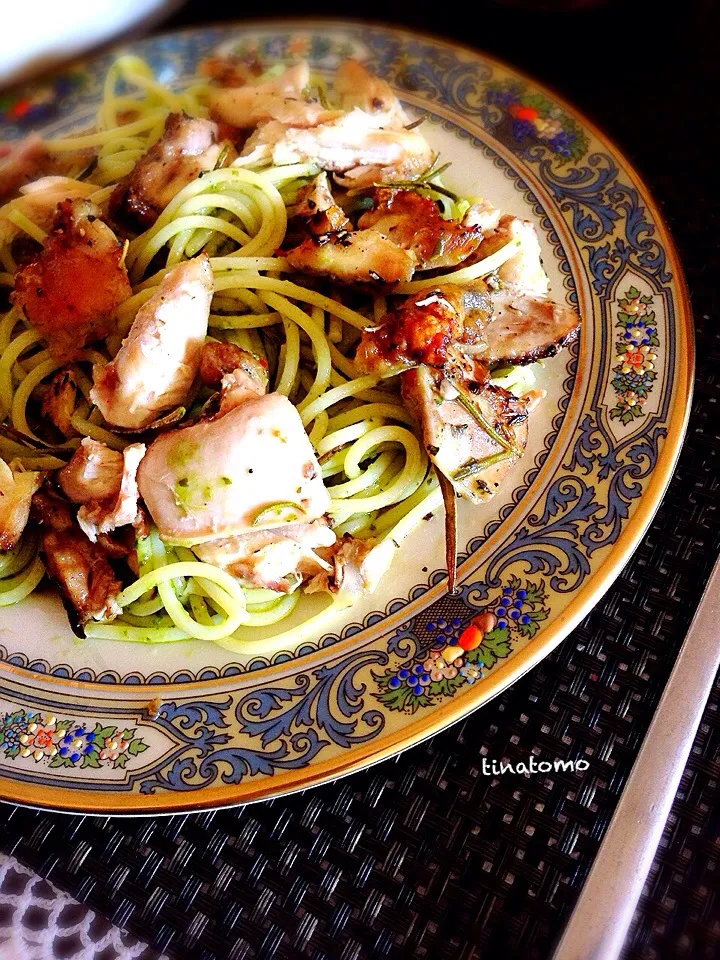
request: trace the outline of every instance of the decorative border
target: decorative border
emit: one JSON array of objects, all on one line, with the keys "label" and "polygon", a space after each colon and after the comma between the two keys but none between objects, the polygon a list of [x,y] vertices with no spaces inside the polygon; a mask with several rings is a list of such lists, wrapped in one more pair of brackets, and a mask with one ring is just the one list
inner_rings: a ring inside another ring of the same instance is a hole
[{"label": "decorative border", "polygon": [[616,346],[617,355],[615,359],[617,364],[613,369],[612,387],[617,395],[617,405],[609,411],[610,419],[619,419],[624,426],[644,416],[644,406],[657,378],[656,366],[658,355],[656,350],[660,345],[656,322],[656,316],[652,309],[653,297],[642,294],[636,287],[630,286],[619,303],[618,319],[616,325],[621,331]]},{"label": "decorative border", "polygon": [[0,748],[5,758],[10,760],[31,758],[35,763],[46,762],[50,768],[75,767],[97,769],[106,763],[114,769],[124,768],[128,762],[149,748],[143,738],[138,736],[135,728],[121,730],[114,723],[104,727],[98,723],[90,730],[82,721],[78,722],[70,719],[58,720],[55,716],[19,709],[0,718]]},{"label": "decorative border", "polygon": [[[588,146],[581,159],[565,158],[540,137],[509,148],[520,158],[528,182],[536,185],[570,224],[577,248],[570,252],[589,278],[596,320],[585,336],[601,335],[585,362],[593,364],[586,398],[572,397],[583,413],[563,426],[560,465],[538,502],[522,509],[522,519],[504,535],[496,523],[497,548],[483,565],[468,560],[460,595],[443,597],[379,639],[351,638],[301,662],[197,689],[160,688],[170,699],[154,703],[147,729],[168,743],[157,760],[128,779],[124,795],[111,787],[55,790],[45,794],[31,772],[0,782],[0,789],[7,798],[44,805],[118,812],[191,809],[268,796],[332,778],[386,756],[438,730],[488,699],[548,653],[612,581],[647,525],[667,483],[683,436],[691,378],[692,348],[689,307],[675,253],[658,213],[630,167],[585,123]],[[372,68],[418,100],[459,115],[493,135],[498,108],[483,95],[488,83],[509,78],[534,86],[503,67],[449,44],[389,29],[327,26],[290,28],[287,34],[343,35],[366,53]],[[622,424],[605,401],[617,355],[612,308],[627,297],[631,277],[652,291],[653,310],[670,335],[659,338],[655,409]],[[138,48],[177,62],[203,53],[228,31],[224,28],[146,42]],[[136,716],[149,705],[128,690],[93,693],[94,712],[114,716]],[[79,692],[57,679],[43,689],[43,701],[64,704]],[[42,699],[10,675],[17,701]],[[437,628],[444,620],[454,632],[444,641],[437,643]],[[555,97],[542,93],[568,117],[579,122]],[[277,27],[255,27],[247,32],[280,34]],[[449,678],[436,654],[459,671]],[[441,685],[460,676],[464,681],[451,691]],[[534,638],[530,624],[545,624]],[[410,693],[396,694],[404,682]]]}]

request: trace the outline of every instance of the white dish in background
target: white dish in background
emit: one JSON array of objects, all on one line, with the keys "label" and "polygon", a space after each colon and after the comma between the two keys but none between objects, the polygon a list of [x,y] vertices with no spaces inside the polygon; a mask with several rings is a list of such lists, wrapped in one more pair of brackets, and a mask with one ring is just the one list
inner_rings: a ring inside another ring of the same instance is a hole
[{"label": "white dish in background", "polygon": [[31,3],[11,4],[11,0],[6,0],[12,8],[4,11],[3,28],[0,32],[0,88],[29,78],[91,50],[130,31],[155,25],[181,5],[182,0],[54,0],[35,0]]}]

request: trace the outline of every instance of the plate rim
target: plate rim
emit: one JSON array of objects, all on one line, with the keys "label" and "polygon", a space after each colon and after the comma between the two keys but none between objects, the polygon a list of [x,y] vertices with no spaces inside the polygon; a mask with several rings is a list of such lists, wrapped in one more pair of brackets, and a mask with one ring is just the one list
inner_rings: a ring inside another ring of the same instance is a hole
[{"label": "plate rim", "polygon": [[[668,412],[667,431],[659,457],[639,501],[607,555],[564,609],[535,639],[493,670],[466,696],[449,698],[427,715],[420,714],[378,740],[352,746],[347,753],[313,761],[308,766],[234,784],[217,784],[220,778],[190,794],[167,791],[146,795],[136,793],[94,792],[64,785],[62,791],[0,775],[0,800],[66,813],[130,815],[182,813],[255,802],[272,797],[284,796],[365,769],[429,738],[483,706],[548,656],[601,599],[637,548],[655,516],[674,473],[685,438],[692,405],[695,367],[695,342],[692,306],[680,255],[664,215],[647,183],[627,156],[599,126],[554,89],[507,61],[449,38],[378,20],[342,20],[332,17],[285,17],[277,20],[254,18],[193,25],[165,30],[133,42],[149,42],[227,27],[242,32],[269,30],[277,33],[287,27],[309,30],[315,27],[336,29],[377,28],[402,37],[420,39],[458,51],[515,75],[538,91],[549,95],[561,108],[587,128],[618,162],[650,212],[677,291],[677,308],[673,332],[682,331],[685,350],[678,350],[676,397]],[[26,681],[35,679],[37,688],[50,684],[91,695],[101,689],[118,692],[117,686],[90,681],[76,681],[30,671],[5,662],[2,669]],[[168,693],[185,696],[195,684],[172,683],[164,684],[132,684],[133,699]],[[233,678],[218,678],[201,682],[203,691],[213,692]],[[98,55],[74,62],[80,66],[124,48],[115,44]]]}]

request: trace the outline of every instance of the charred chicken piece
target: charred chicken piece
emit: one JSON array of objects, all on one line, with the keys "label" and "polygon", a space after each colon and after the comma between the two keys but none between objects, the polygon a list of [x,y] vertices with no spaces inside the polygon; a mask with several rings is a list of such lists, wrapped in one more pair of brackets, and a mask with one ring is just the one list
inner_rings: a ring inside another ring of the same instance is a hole
[{"label": "charred chicken piece", "polygon": [[100,545],[89,540],[78,526],[68,503],[49,490],[40,490],[33,498],[32,511],[41,533],[40,547],[48,573],[62,592],[71,621],[76,628],[91,620],[108,620],[122,612],[116,601],[121,585]]},{"label": "charred chicken piece", "polygon": [[488,348],[483,358],[490,364],[507,364],[522,365],[553,356],[576,339],[580,329],[580,319],[577,313],[567,305],[555,303],[543,297],[526,294],[521,290],[508,286],[493,295],[494,316],[482,333]]},{"label": "charred chicken piece", "polygon": [[42,252],[16,273],[13,300],[29,321],[47,340],[49,350],[60,362],[76,359],[84,346],[93,341],[106,337],[114,327],[116,307],[131,295],[131,289],[123,262],[122,248],[113,232],[99,217],[101,211],[87,200],[61,202],[53,230],[46,238]]},{"label": "charred chicken piece", "polygon": [[364,331],[354,360],[358,368],[369,373],[382,373],[423,364],[442,369],[448,360],[448,352],[454,345],[481,346],[484,328],[492,314],[492,300],[486,285],[481,281],[474,281],[471,287],[463,288],[450,284],[442,285],[409,298],[387,314],[381,326]]},{"label": "charred chicken piece", "polygon": [[71,418],[76,406],[78,387],[72,367],[65,367],[58,371],[51,379],[44,393],[41,406],[41,416],[49,419],[60,433],[66,438],[76,435],[71,423]]},{"label": "charred chicken piece", "polygon": [[223,151],[230,151],[230,160],[236,154],[219,126],[210,120],[186,117],[180,114],[170,114],[166,121],[163,135],[138,162],[133,169],[118,185],[111,196],[109,206],[111,215],[115,220],[135,227],[146,228],[152,225],[160,214],[177,193],[200,174],[214,169]]},{"label": "charred chicken piece", "polygon": [[493,496],[511,466],[521,457],[527,442],[528,403],[491,384],[447,382],[440,371],[423,366],[403,374],[402,393],[405,404],[421,426],[424,445],[433,463],[451,482],[461,496],[475,503],[483,502]]},{"label": "charred chicken piece", "polygon": [[395,244],[413,253],[417,262],[416,270],[455,267],[473,254],[483,241],[483,234],[479,226],[471,226],[442,218],[435,202],[411,189],[376,188],[370,196],[374,206],[362,215],[357,223],[359,228],[375,228],[390,238]]},{"label": "charred chicken piece", "polygon": [[311,183],[300,189],[295,202],[288,210],[289,221],[288,226],[289,243],[286,236],[284,247],[291,247],[308,237],[315,237],[352,229],[351,223],[340,206],[335,201],[330,188],[327,173],[322,172]]},{"label": "charred chicken piece", "polygon": [[287,260],[292,268],[301,272],[328,277],[338,282],[391,285],[409,280],[412,276],[415,266],[415,257],[409,252],[402,249],[386,236],[375,229],[331,232],[304,241],[287,253]]},{"label": "charred chicken piece", "polygon": [[0,551],[13,549],[18,543],[27,524],[30,512],[32,497],[38,489],[45,475],[41,472],[19,470],[0,459]]}]

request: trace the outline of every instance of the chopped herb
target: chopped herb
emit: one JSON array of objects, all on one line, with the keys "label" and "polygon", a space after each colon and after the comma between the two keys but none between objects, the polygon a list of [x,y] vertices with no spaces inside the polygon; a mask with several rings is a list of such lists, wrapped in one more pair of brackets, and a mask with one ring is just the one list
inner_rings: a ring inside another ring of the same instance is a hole
[{"label": "chopped herb", "polygon": [[225,476],[221,476],[220,481],[222,484],[227,486],[232,485],[232,479],[229,477]]},{"label": "chopped herb", "polygon": [[459,391],[457,400],[485,431],[488,435],[506,451],[516,454],[519,452],[513,443],[503,438],[485,418],[481,412],[467,396],[459,386],[459,382],[454,382]]},{"label": "chopped herb", "polygon": [[[470,460],[453,475],[453,481],[458,482],[466,479],[513,455],[517,451],[511,450],[504,450],[480,460],[474,459]],[[483,485],[487,488],[487,483]]]},{"label": "chopped herb", "polygon": [[214,171],[220,169],[224,166],[226,161],[229,154],[230,146],[229,144],[225,144],[219,155],[214,167]]},{"label": "chopped herb", "polygon": [[417,119],[404,127],[405,130],[412,130],[416,128],[420,125],[427,119],[427,115],[423,115]]}]

